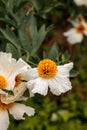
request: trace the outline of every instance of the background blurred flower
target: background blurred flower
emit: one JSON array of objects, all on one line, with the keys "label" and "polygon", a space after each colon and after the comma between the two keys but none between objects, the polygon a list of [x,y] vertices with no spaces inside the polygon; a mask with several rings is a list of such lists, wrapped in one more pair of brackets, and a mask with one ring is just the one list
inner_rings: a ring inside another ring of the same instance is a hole
[{"label": "background blurred flower", "polygon": [[83,5],[87,6],[87,0],[75,0],[73,1],[77,4],[76,5],[80,6]]},{"label": "background blurred flower", "polygon": [[81,15],[79,15],[77,20],[76,18],[76,21],[70,21],[74,27],[70,29],[64,33],[62,34],[67,37],[67,41],[71,44],[74,44],[82,42],[83,38],[83,35],[87,36],[87,24]]}]

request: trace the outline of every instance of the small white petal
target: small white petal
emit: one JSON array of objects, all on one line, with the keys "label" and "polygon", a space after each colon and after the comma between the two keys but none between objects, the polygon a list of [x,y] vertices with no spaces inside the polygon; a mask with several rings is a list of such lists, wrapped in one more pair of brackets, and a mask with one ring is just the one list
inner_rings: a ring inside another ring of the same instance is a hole
[{"label": "small white petal", "polygon": [[29,66],[25,66],[21,69],[20,73],[22,76],[22,80],[30,81],[29,80],[28,73],[30,68],[31,70],[30,66],[28,67]]},{"label": "small white petal", "polygon": [[72,28],[67,31],[62,34],[67,37],[76,33],[76,32],[75,28]]},{"label": "small white petal", "polygon": [[20,58],[17,62],[16,66],[16,70],[20,69],[25,66],[30,67],[25,61]]},{"label": "small white petal", "polygon": [[67,37],[67,41],[72,44],[78,43],[82,41],[83,37],[83,34],[77,33],[76,29],[74,28],[71,29],[66,32],[62,34]]},{"label": "small white petal", "polygon": [[34,95],[34,93],[32,93],[33,87],[34,89],[34,84],[36,83],[36,79],[32,80],[31,80],[27,82],[27,87],[29,91],[30,97],[33,97]]},{"label": "small white petal", "polygon": [[73,62],[68,63],[63,65],[59,65],[58,68],[58,70],[57,75],[61,77],[69,77],[69,72],[73,67]]},{"label": "small white petal", "polygon": [[60,95],[61,93],[62,92],[63,92],[62,88],[60,86],[61,80],[59,78],[56,83],[55,79],[50,79],[49,82],[49,87],[51,92],[55,95]]},{"label": "small white petal", "polygon": [[73,67],[73,63],[72,62],[64,65],[62,65],[58,66],[58,71],[55,77],[51,79],[49,79],[49,87],[51,92],[56,95],[61,95],[59,94],[64,93],[68,91],[72,88],[71,83],[69,80],[69,72]]},{"label": "small white petal", "polygon": [[33,116],[35,112],[34,108],[26,106],[26,105],[18,103],[14,103],[14,104],[9,110],[10,114],[12,114],[15,119],[18,120],[22,119],[23,121],[25,118],[23,116],[25,112],[28,116]]},{"label": "small white petal", "polygon": [[48,79],[41,78],[37,78],[36,81],[36,83],[34,85],[34,89],[31,91],[34,93],[38,93],[45,96],[47,94],[48,90]]},{"label": "small white petal", "polygon": [[37,68],[32,68],[28,70],[27,74],[28,80],[31,80],[37,78],[38,76]]},{"label": "small white petal", "polygon": [[7,130],[9,125],[9,119],[8,112],[5,110],[0,110],[0,130]]},{"label": "small white petal", "polygon": [[49,80],[49,87],[51,92],[55,95],[59,95],[68,91],[72,88],[71,83],[68,78],[63,77],[59,78],[61,77],[56,77],[53,79]]},{"label": "small white petal", "polygon": [[82,42],[83,38],[83,35],[81,34],[76,33],[72,35],[70,35],[67,39],[67,41],[72,44],[74,44]]}]

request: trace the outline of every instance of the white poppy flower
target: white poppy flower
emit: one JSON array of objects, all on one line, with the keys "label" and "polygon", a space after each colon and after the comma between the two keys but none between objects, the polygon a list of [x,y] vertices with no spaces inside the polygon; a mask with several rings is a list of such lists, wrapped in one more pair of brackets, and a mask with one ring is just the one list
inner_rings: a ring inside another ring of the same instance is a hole
[{"label": "white poppy flower", "polygon": [[18,120],[22,119],[23,121],[25,118],[23,116],[25,112],[28,116],[33,116],[35,112],[34,109],[23,104],[17,103],[11,103],[7,104],[7,105],[0,102],[0,130],[7,130],[10,122],[9,121],[9,117],[8,110],[10,114],[13,115],[14,119]]},{"label": "white poppy flower", "polygon": [[9,90],[13,90],[14,86],[16,86],[20,84],[23,78],[23,75],[24,67],[26,72],[26,69],[30,68],[30,66],[20,58],[17,62],[16,59],[12,58],[12,57],[11,53],[8,53],[0,52],[0,94],[5,92],[3,92],[3,89]]},{"label": "white poppy flower", "polygon": [[41,63],[39,63],[37,68],[33,68],[29,69],[28,74],[29,81],[27,82],[27,86],[30,92],[30,96],[31,95],[35,93],[38,93],[45,96],[46,95],[48,91],[48,87],[49,87],[51,92],[55,95],[61,95],[59,94],[64,93],[68,91],[72,88],[71,83],[69,79],[69,72],[72,68],[73,67],[73,63],[72,62],[64,65],[61,65],[57,66],[55,62],[49,59],[45,59],[41,61],[39,62]]},{"label": "white poppy flower", "polygon": [[7,130],[10,122],[9,121],[9,116],[8,111],[12,116],[13,114],[14,119],[18,120],[22,119],[22,120],[26,119],[24,118],[24,114],[27,114],[29,116],[33,116],[35,112],[34,108],[29,107],[23,104],[17,103],[16,102],[16,101],[20,101],[25,100],[28,98],[23,96],[23,95],[27,87],[26,88],[26,83],[22,82],[24,83],[19,84],[19,85],[14,87],[13,91],[14,95],[9,95],[9,94],[7,95],[3,93],[4,94],[0,94],[0,129],[3,130]]},{"label": "white poppy flower", "polygon": [[74,0],[74,2],[75,2],[77,6],[82,6],[83,5],[87,6],[87,0]]},{"label": "white poppy flower", "polygon": [[83,35],[87,36],[87,24],[81,15],[77,17],[79,18],[75,21],[69,21],[72,23],[73,27],[73,28],[70,29],[64,33],[62,34],[67,37],[67,41],[71,44],[74,44],[82,42],[83,38]]}]

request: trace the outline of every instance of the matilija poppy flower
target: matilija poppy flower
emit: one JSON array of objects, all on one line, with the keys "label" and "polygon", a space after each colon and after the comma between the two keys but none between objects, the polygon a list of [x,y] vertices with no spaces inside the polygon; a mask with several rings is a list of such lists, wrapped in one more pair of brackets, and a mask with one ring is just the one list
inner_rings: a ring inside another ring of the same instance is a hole
[{"label": "matilija poppy flower", "polygon": [[26,88],[26,83],[23,83],[19,84],[20,85],[14,87],[13,91],[14,95],[12,95],[0,94],[0,130],[7,130],[9,126],[9,112],[12,116],[13,114],[14,119],[18,120],[22,119],[23,120],[25,119],[24,115],[25,113],[29,116],[33,116],[35,112],[34,108],[27,106],[23,104],[17,103],[15,102],[18,101],[25,100],[26,98],[27,97],[23,97],[23,93],[24,93],[27,87]]},{"label": "matilija poppy flower", "polygon": [[14,119],[18,120],[22,119],[23,121],[25,118],[23,116],[25,112],[28,116],[33,116],[35,112],[34,113],[34,109],[23,104],[18,103],[14,103],[4,104],[0,102],[0,129],[3,130],[7,130],[8,127],[10,122],[9,123],[9,119],[8,110],[10,114],[13,115]]},{"label": "matilija poppy flower", "polygon": [[74,2],[75,2],[77,6],[82,6],[83,5],[87,6],[87,0],[74,0]]},{"label": "matilija poppy flower", "polygon": [[13,90],[14,86],[15,86],[19,85],[23,78],[23,76],[22,76],[24,71],[25,69],[25,71],[30,68],[30,66],[20,58],[17,62],[16,59],[12,58],[12,57],[11,53],[8,53],[0,52],[0,94],[3,94],[3,92],[4,94],[3,89],[9,90]]},{"label": "matilija poppy flower", "polygon": [[29,78],[29,81],[27,82],[27,86],[30,92],[30,94],[33,94],[38,93],[45,96],[46,94],[47,96],[48,88],[50,88],[50,91],[55,95],[61,95],[59,94],[64,93],[68,91],[72,88],[71,83],[69,79],[69,73],[72,68],[73,68],[73,64],[72,62],[64,65],[59,65],[57,66],[55,62],[49,59],[45,59],[41,61],[40,61],[37,68],[33,68],[29,69],[27,77]]},{"label": "matilija poppy flower", "polygon": [[73,28],[70,29],[64,33],[62,34],[67,37],[67,41],[71,44],[74,44],[82,42],[83,38],[83,35],[87,36],[87,24],[81,15],[79,15],[77,19],[75,20],[77,21],[69,21],[72,23],[73,27]]}]

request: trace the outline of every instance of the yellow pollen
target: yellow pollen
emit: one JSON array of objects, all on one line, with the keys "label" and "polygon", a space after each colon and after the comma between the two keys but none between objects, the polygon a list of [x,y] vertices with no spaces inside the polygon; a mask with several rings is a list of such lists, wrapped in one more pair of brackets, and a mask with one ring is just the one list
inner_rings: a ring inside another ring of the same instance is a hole
[{"label": "yellow pollen", "polygon": [[15,79],[16,83],[15,82],[15,87],[16,87],[21,83],[22,79],[22,78],[21,74],[18,74]]},{"label": "yellow pollen", "polygon": [[0,75],[0,89],[4,89],[6,85],[6,81],[7,82],[4,76]]},{"label": "yellow pollen", "polygon": [[11,108],[14,103],[5,104],[0,102],[0,109],[2,110],[6,110],[10,108]]},{"label": "yellow pollen", "polygon": [[55,62],[49,59],[45,59],[41,61],[40,61],[37,68],[38,72],[40,77],[45,78],[49,78],[54,77],[57,71],[57,66]]},{"label": "yellow pollen", "polygon": [[81,25],[76,28],[77,33],[83,34],[86,29],[83,25]]}]

